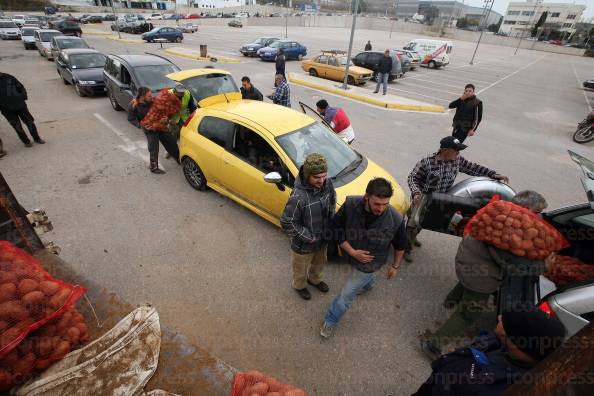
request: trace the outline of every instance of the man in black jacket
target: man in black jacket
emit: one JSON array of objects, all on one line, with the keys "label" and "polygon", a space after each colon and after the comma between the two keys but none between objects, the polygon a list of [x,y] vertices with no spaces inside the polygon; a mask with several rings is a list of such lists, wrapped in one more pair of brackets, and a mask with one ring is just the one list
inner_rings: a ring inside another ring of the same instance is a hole
[{"label": "man in black jacket", "polygon": [[302,299],[309,300],[311,295],[307,288],[308,283],[324,293],[329,292],[329,287],[323,280],[323,269],[327,261],[327,245],[331,237],[331,221],[335,212],[336,200],[336,194],[331,179],[327,177],[327,161],[323,155],[316,153],[312,153],[307,156],[295,181],[294,188],[287,203],[280,220],[282,229],[291,237],[291,241],[293,276],[293,287]]},{"label": "man in black jacket", "polygon": [[381,178],[374,178],[368,184],[364,196],[349,196],[334,218],[334,229],[336,238],[341,248],[348,256],[352,271],[340,293],[328,307],[320,333],[322,337],[329,338],[343,316],[352,304],[356,296],[372,289],[375,283],[375,273],[381,269],[388,261],[391,245],[394,249],[394,259],[387,273],[388,280],[394,278],[398,272],[407,243],[405,223],[402,217],[390,204],[390,199],[393,194],[393,188],[388,180]]},{"label": "man in black jacket", "polygon": [[27,107],[26,100],[28,99],[27,92],[25,88],[20,81],[10,74],[0,73],[0,111],[16,131],[18,136],[26,147],[33,147],[22,126],[21,120],[25,123],[34,141],[39,144],[44,144],[45,142],[39,135],[32,116]]},{"label": "man in black jacket", "polygon": [[452,135],[462,142],[469,136],[473,136],[476,132],[476,130],[482,119],[483,109],[483,102],[477,98],[475,94],[475,86],[472,84],[467,84],[461,97],[450,103],[448,108],[456,110],[453,120],[453,131]]},{"label": "man in black jacket", "polygon": [[377,84],[374,93],[378,93],[379,91],[380,85],[383,85],[383,95],[386,95],[387,91],[388,81],[392,68],[393,62],[391,55],[390,57],[390,52],[387,48],[384,53],[384,55],[380,61],[377,73]]},{"label": "man in black jacket", "polygon": [[256,88],[252,84],[249,77],[245,76],[241,78],[242,86],[240,89],[242,95],[242,99],[246,99],[259,101],[263,101],[263,96],[261,92]]},{"label": "man in black jacket", "polygon": [[526,375],[529,370],[556,350],[564,342],[565,330],[562,323],[535,308],[529,309],[519,306],[506,310],[498,317],[498,323],[495,332],[490,332],[479,337],[468,347],[456,350],[440,357],[432,363],[432,374],[413,396],[500,396],[514,383],[524,383],[537,380],[534,376]]},{"label": "man in black jacket", "polygon": [[284,76],[286,79],[285,72],[285,67],[286,59],[283,48],[278,48],[278,52],[276,58],[276,75],[280,74]]}]

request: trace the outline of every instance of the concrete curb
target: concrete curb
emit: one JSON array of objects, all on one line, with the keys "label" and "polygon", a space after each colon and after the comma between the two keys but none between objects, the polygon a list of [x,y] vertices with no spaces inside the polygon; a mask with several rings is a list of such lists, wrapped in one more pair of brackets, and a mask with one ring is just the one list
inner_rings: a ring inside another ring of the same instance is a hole
[{"label": "concrete curb", "polygon": [[444,107],[437,105],[422,105],[406,104],[392,103],[377,99],[371,98],[337,88],[328,87],[326,86],[295,78],[293,73],[289,73],[289,82],[299,85],[345,97],[358,101],[384,108],[388,109],[412,111],[438,113],[444,113],[445,111]]},{"label": "concrete curb", "polygon": [[242,60],[231,58],[227,58],[215,56],[205,57],[195,56],[191,55],[171,49],[164,49],[165,52],[172,55],[198,61],[218,62],[225,63],[240,63]]},{"label": "concrete curb", "polygon": [[110,32],[98,32],[84,31],[83,29],[83,35],[100,36],[110,36],[113,34]]},{"label": "concrete curb", "polygon": [[143,44],[144,42],[143,40],[137,39],[129,39],[123,38],[121,39],[117,37],[113,36],[109,35],[111,36],[105,36],[105,39],[122,42],[136,44]]}]

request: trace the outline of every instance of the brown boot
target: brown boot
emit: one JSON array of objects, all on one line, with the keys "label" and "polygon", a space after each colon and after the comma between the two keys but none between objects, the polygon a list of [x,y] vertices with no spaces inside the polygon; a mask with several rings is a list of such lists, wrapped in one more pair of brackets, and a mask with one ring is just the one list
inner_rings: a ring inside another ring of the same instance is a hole
[{"label": "brown boot", "polygon": [[151,162],[150,165],[150,171],[155,174],[163,174],[166,172],[164,171],[158,167],[158,162]]}]

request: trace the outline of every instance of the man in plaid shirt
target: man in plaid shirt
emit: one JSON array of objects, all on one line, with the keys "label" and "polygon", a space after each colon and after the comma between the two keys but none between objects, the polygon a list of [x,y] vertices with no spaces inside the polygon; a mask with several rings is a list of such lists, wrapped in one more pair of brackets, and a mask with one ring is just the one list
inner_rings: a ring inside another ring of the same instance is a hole
[{"label": "man in plaid shirt", "polygon": [[275,84],[276,88],[274,94],[266,96],[276,104],[280,105],[291,108],[290,97],[290,89],[288,84],[283,75],[279,74],[276,74],[275,79]]},{"label": "man in plaid shirt", "polygon": [[[460,155],[460,151],[464,150],[467,146],[452,136],[447,136],[440,141],[440,150],[432,155],[424,158],[417,163],[407,178],[412,197],[412,203],[409,212],[409,224],[415,213],[423,204],[423,195],[435,192],[443,193],[448,191],[454,183],[459,171],[472,176],[486,176],[496,180],[501,181],[507,184],[509,180],[508,177],[499,174],[495,171],[476,163],[470,162]],[[409,227],[409,244],[421,245],[415,238],[419,231],[416,227]],[[405,259],[410,262],[412,261],[410,254],[411,246],[409,246]]]}]

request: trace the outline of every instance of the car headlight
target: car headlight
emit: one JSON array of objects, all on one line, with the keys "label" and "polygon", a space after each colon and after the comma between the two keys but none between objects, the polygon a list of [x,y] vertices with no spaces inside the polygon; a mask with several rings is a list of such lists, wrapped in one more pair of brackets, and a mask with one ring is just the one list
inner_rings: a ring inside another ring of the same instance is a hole
[{"label": "car headlight", "polygon": [[93,85],[97,83],[94,81],[78,81],[78,84],[81,85]]}]

